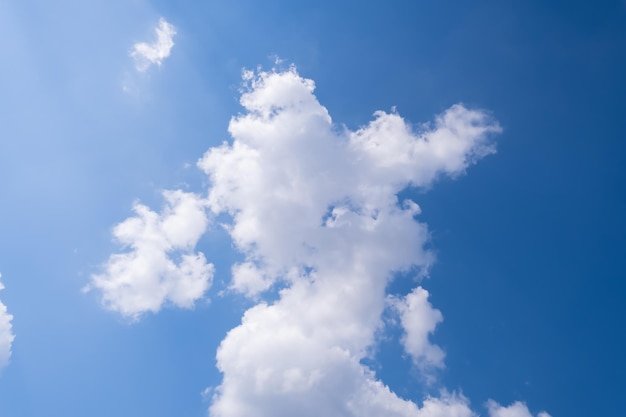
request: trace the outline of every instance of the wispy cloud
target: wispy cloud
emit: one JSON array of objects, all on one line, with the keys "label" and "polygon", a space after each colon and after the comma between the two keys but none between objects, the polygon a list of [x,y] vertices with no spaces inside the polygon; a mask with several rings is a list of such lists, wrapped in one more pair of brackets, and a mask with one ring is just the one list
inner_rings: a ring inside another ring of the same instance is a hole
[{"label": "wispy cloud", "polygon": [[[7,365],[12,353],[12,344],[15,337],[12,331],[12,323],[13,316],[7,312],[7,307],[0,301],[0,369]],[[0,290],[4,289],[4,285],[0,281]]]},{"label": "wispy cloud", "polygon": [[136,69],[140,72],[144,72],[153,65],[160,66],[165,58],[169,57],[172,47],[174,46],[173,37],[176,33],[174,26],[168,23],[165,19],[161,18],[158,25],[155,29],[157,39],[152,43],[141,42],[134,44],[130,54],[134,60]]},{"label": "wispy cloud", "polygon": [[192,308],[196,300],[200,299],[211,285],[214,269],[201,252],[194,253],[193,249],[209,224],[205,209],[205,201],[192,193],[180,191],[164,191],[166,205],[161,213],[156,213],[140,203],[134,205],[135,216],[127,219],[113,229],[114,238],[129,251],[112,255],[105,264],[103,273],[92,275],[90,284],[84,290],[96,289],[101,292],[104,305],[110,309],[132,318],[136,318],[144,312],[157,312],[167,301],[182,308]]}]

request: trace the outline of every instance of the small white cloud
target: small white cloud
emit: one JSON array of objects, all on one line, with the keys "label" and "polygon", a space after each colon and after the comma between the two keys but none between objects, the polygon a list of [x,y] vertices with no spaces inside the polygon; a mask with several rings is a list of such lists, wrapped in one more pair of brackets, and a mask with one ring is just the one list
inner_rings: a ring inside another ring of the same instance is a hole
[{"label": "small white cloud", "polygon": [[139,72],[144,72],[152,65],[160,66],[165,58],[169,57],[172,47],[174,46],[173,37],[176,33],[174,26],[168,23],[165,19],[161,18],[158,25],[155,29],[157,39],[152,43],[141,42],[134,44],[130,54],[134,60],[136,68]]},{"label": "small white cloud", "polygon": [[161,214],[152,211],[147,207],[138,203],[134,205],[135,216],[127,219],[114,228],[113,234],[117,241],[131,251],[111,255],[104,267],[104,273],[92,275],[90,284],[85,290],[96,289],[101,291],[103,303],[106,307],[123,315],[135,318],[146,311],[157,312],[166,301],[183,308],[192,308],[196,300],[200,299],[211,285],[214,269],[201,252],[194,253],[193,249],[208,226],[208,220],[205,208],[205,201],[194,194],[178,190],[163,192],[167,204]]},{"label": "small white cloud", "polygon": [[[527,407],[525,403],[517,401],[507,407],[503,406],[492,400],[489,400],[486,404],[490,417],[533,417],[533,416]],[[551,417],[547,412],[543,411],[537,414],[537,417]]]},{"label": "small white cloud", "polygon": [[[7,312],[7,307],[0,301],[0,370],[8,364],[8,363],[12,353],[12,344],[15,337],[12,331],[12,323],[13,316]],[[4,289],[4,285],[0,281],[0,290]]]},{"label": "small white cloud", "polygon": [[404,297],[399,299],[392,299],[392,306],[398,311],[404,334],[401,340],[405,351],[412,359],[415,364],[426,372],[430,368],[443,368],[444,362],[445,353],[438,346],[431,343],[429,337],[434,331],[437,325],[444,320],[440,311],[432,307],[431,303],[428,301],[429,293],[421,287],[417,287],[410,293]]}]

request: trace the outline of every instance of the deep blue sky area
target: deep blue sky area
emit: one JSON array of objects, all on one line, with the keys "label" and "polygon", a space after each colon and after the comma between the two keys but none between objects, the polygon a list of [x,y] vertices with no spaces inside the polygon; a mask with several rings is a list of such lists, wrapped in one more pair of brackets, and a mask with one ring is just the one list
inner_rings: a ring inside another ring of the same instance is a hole
[{"label": "deep blue sky area", "polygon": [[[484,158],[457,179],[441,178],[429,189],[406,189],[423,210],[417,219],[428,224],[437,261],[422,283],[445,318],[431,339],[446,351],[446,365],[434,386],[423,385],[392,335],[382,342],[370,366],[400,396],[417,401],[441,388],[462,391],[480,415],[487,416],[483,404],[491,397],[504,405],[523,400],[534,414],[544,409],[553,417],[620,416],[623,408],[626,302],[626,1],[389,1],[178,1],[0,1],[0,246],[1,300],[13,316],[14,341],[10,363],[0,371],[0,417],[63,416],[205,416],[211,401],[201,391],[220,384],[221,375],[215,367],[215,349],[252,303],[240,296],[219,294],[228,286],[230,264],[239,258],[225,232],[214,226],[198,246],[217,267],[213,287],[192,311],[168,308],[133,323],[101,307],[97,294],[80,291],[115,248],[110,229],[131,214],[131,204],[138,199],[156,209],[162,204],[160,190],[182,186],[199,192],[207,181],[194,165],[207,149],[228,139],[229,118],[242,111],[238,101],[242,68],[271,68],[276,57],[296,65],[301,76],[315,80],[317,97],[336,123],[354,130],[370,121],[375,110],[393,109],[418,127],[457,102],[490,112],[504,130],[496,137],[497,153]],[[176,27],[175,46],[164,64],[138,75],[128,54],[134,42],[150,40],[160,16]],[[416,283],[412,275],[397,278],[393,291],[407,291]]]}]

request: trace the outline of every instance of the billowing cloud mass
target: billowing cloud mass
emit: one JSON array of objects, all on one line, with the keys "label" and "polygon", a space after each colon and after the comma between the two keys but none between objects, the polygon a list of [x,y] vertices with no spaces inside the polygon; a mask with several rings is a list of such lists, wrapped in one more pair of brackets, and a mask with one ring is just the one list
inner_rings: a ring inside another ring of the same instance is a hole
[{"label": "billowing cloud mass", "polygon": [[[489,412],[489,417],[533,417],[533,416],[524,403],[518,401],[507,407],[502,406],[490,399],[486,404]],[[550,417],[550,415],[544,411],[537,413],[537,417]]]},{"label": "billowing cloud mass", "polygon": [[129,250],[123,253],[113,254],[105,264],[103,273],[92,275],[90,284],[86,289],[96,289],[102,292],[102,300],[105,306],[126,316],[134,318],[147,311],[156,312],[168,301],[179,307],[191,308],[196,300],[202,297],[211,285],[214,269],[201,252],[194,253],[193,249],[208,226],[208,219],[205,207],[207,202],[194,194],[177,191],[164,191],[166,205],[161,213],[156,213],[138,202],[134,206],[135,216],[125,220],[114,228],[113,233],[116,240]]},{"label": "billowing cloud mass", "polygon": [[[7,307],[0,301],[0,370],[7,365],[12,353],[12,344],[15,337],[12,331],[12,323],[13,316],[7,312]],[[0,290],[4,289],[4,285],[0,281]]]},{"label": "billowing cloud mass", "polygon": [[[261,302],[244,313],[241,324],[229,332],[218,349],[217,364],[224,377],[214,396],[210,411],[212,417],[275,416],[375,416],[464,417],[474,415],[463,395],[443,392],[439,398],[428,398],[420,405],[396,396],[362,362],[383,324],[381,316],[388,304],[385,289],[395,272],[429,267],[434,257],[423,247],[428,239],[427,226],[415,220],[421,209],[411,200],[398,201],[398,193],[409,186],[428,187],[440,176],[457,176],[479,159],[495,151],[489,136],[501,130],[486,113],[456,104],[437,117],[433,123],[414,127],[394,112],[377,112],[372,122],[354,132],[336,125],[313,93],[314,83],[291,69],[280,72],[243,73],[248,86],[240,101],[246,112],[232,119],[229,128],[233,141],[209,150],[197,164],[211,179],[207,205],[215,214],[226,213],[233,217],[228,229],[237,248],[246,256],[243,262],[233,267],[231,289],[258,299],[267,288],[278,287],[280,298],[273,303]],[[428,293],[418,286],[410,295],[392,301],[405,331],[404,347],[418,365],[443,366],[443,351],[429,342],[428,337],[442,317],[428,302]]]},{"label": "billowing cloud mass", "polygon": [[136,69],[140,72],[144,72],[152,65],[160,66],[165,58],[169,57],[172,47],[174,46],[173,37],[176,33],[174,26],[168,23],[165,19],[161,18],[158,25],[155,29],[157,39],[152,43],[141,42],[134,44],[130,54],[135,62]]},{"label": "billowing cloud mass", "polygon": [[[211,417],[475,417],[464,395],[446,391],[417,403],[394,394],[362,361],[370,354],[384,328],[383,312],[394,315],[402,330],[401,343],[417,369],[428,377],[430,370],[444,367],[444,351],[429,340],[443,316],[429,301],[429,293],[419,285],[406,295],[389,296],[385,289],[398,272],[417,275],[425,273],[435,258],[425,246],[430,236],[426,225],[416,220],[421,208],[412,199],[399,200],[399,193],[409,187],[429,188],[441,176],[456,177],[484,156],[496,152],[491,137],[502,129],[487,113],[456,104],[437,116],[432,123],[413,126],[395,112],[375,112],[373,121],[354,131],[336,124],[314,94],[314,81],[302,78],[293,67],[285,71],[244,72],[245,87],[240,102],[246,111],[230,120],[229,129],[232,141],[210,149],[197,163],[211,181],[206,198],[176,190],[165,193],[168,205],[160,215],[139,204],[135,206],[136,215],[115,227],[114,236],[131,251],[111,256],[103,274],[92,276],[92,286],[102,291],[105,305],[128,316],[158,310],[166,300],[188,308],[210,286],[212,267],[194,248],[208,224],[205,208],[214,215],[229,218],[224,225],[244,259],[233,266],[229,291],[241,293],[256,303],[243,314],[241,324],[229,331],[217,349],[217,365],[224,378],[214,391],[210,408]],[[489,402],[490,417],[529,417],[523,414],[505,414],[520,409],[519,402],[508,408]],[[173,251],[185,250],[179,265],[170,258]],[[274,301],[265,301],[268,291]]]}]

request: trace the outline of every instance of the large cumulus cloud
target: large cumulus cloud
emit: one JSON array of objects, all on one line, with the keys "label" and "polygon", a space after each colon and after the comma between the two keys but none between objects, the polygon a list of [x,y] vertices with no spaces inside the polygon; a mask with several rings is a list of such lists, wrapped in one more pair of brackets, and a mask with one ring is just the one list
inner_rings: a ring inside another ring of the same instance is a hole
[{"label": "large cumulus cloud", "polygon": [[[429,188],[442,176],[457,177],[486,155],[496,152],[492,137],[502,129],[488,113],[455,104],[428,123],[412,125],[396,112],[376,112],[371,122],[354,131],[335,123],[314,95],[314,81],[301,77],[293,66],[286,70],[244,72],[243,112],[232,119],[228,127],[232,140],[207,151],[197,164],[211,181],[206,195],[177,191],[165,192],[167,205],[161,214],[137,203],[136,214],[113,229],[116,239],[130,250],[110,256],[103,273],[92,276],[91,286],[101,291],[106,306],[134,318],[146,311],[158,311],[165,302],[189,308],[209,287],[214,268],[195,247],[211,218],[229,219],[222,223],[243,259],[231,267],[232,277],[227,291],[243,294],[255,302],[243,315],[241,323],[227,333],[218,349],[216,359],[223,378],[213,395],[209,413],[213,417],[318,417],[468,417],[476,415],[462,393],[444,391],[419,403],[395,395],[363,362],[384,330],[383,312],[389,312],[401,328],[401,344],[418,371],[429,377],[431,370],[444,367],[445,352],[429,338],[444,317],[430,302],[428,291],[418,285],[407,294],[388,296],[386,289],[398,272],[424,274],[435,259],[426,247],[429,237],[428,226],[417,220],[421,210],[416,201],[398,198],[407,187]],[[526,417],[527,408],[521,402],[504,407],[491,400],[486,404],[491,417]]]},{"label": "large cumulus cloud", "polygon": [[[411,126],[398,113],[377,112],[372,122],[355,131],[336,125],[314,94],[314,83],[291,69],[286,71],[246,73],[247,89],[240,100],[246,112],[232,119],[229,128],[233,141],[209,150],[198,163],[212,181],[206,201],[214,214],[230,213],[229,232],[237,248],[246,256],[243,262],[233,267],[231,289],[258,298],[272,286],[280,287],[279,299],[272,303],[261,302],[246,312],[240,325],[229,332],[218,349],[217,364],[224,377],[213,398],[212,417],[260,416],[471,416],[467,400],[461,395],[444,393],[440,398],[428,398],[421,407],[392,393],[361,361],[375,342],[375,334],[383,325],[380,317],[388,304],[385,290],[394,272],[428,267],[434,257],[423,247],[429,238],[426,225],[415,220],[420,208],[413,200],[398,201],[398,193],[407,187],[429,187],[440,175],[457,176],[480,158],[495,151],[490,137],[501,129],[486,113],[455,104],[429,124]],[[442,316],[429,305],[426,291],[418,287],[413,293],[393,301],[405,331],[404,346],[418,364],[442,366],[443,352],[427,339]]]}]

